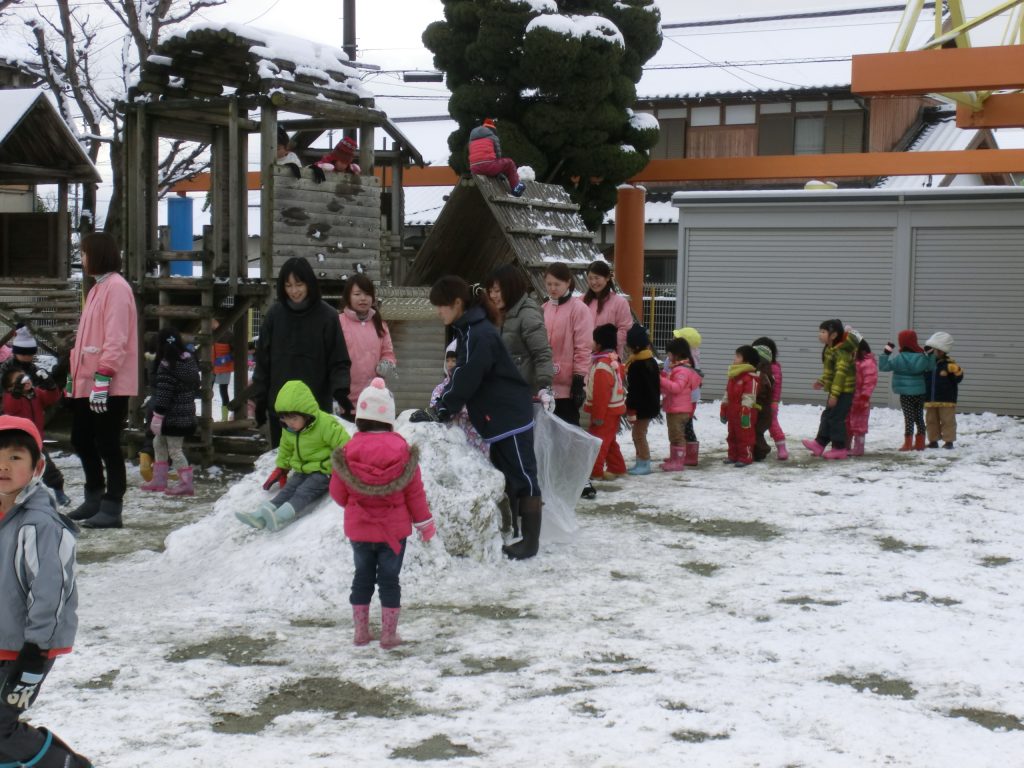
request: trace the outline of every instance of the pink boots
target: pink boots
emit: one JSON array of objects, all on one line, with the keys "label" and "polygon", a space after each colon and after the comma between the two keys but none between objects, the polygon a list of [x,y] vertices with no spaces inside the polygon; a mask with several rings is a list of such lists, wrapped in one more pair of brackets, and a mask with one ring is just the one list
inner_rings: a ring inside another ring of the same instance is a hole
[{"label": "pink boots", "polygon": [[382,607],[382,619],[380,643],[381,648],[386,649],[391,649],[401,644],[402,641],[397,632],[397,628],[399,619],[400,608],[394,608]]},{"label": "pink boots", "polygon": [[785,440],[779,440],[775,442],[777,454],[777,460],[782,461],[788,460],[789,456]]},{"label": "pink boots", "polygon": [[699,442],[687,442],[684,463],[687,466],[698,466],[699,450]]},{"label": "pink boots", "polygon": [[686,449],[685,445],[680,446],[670,445],[670,457],[667,461],[662,463],[660,467],[664,472],[680,471],[684,470],[685,466]]},{"label": "pink boots", "polygon": [[353,643],[357,646],[363,646],[368,644],[372,638],[369,627],[369,605],[366,604],[362,605],[352,605],[353,620],[354,626],[354,638]]},{"label": "pink boots", "polygon": [[140,486],[141,490],[149,492],[162,492],[166,490],[169,467],[168,462],[155,462],[152,466],[152,479]]},{"label": "pink boots", "polygon": [[839,449],[833,448],[822,453],[822,458],[829,460],[843,460],[849,457],[848,451],[844,448]]},{"label": "pink boots", "polygon": [[817,440],[811,439],[804,439],[802,443],[811,453],[817,457],[821,457],[825,450],[825,446],[821,445]]},{"label": "pink boots", "polygon": [[[193,477],[193,468],[190,466],[179,468],[178,473],[180,482],[166,489],[165,494],[172,496],[190,496],[194,495]],[[154,482],[156,479],[156,465],[154,465]]]}]

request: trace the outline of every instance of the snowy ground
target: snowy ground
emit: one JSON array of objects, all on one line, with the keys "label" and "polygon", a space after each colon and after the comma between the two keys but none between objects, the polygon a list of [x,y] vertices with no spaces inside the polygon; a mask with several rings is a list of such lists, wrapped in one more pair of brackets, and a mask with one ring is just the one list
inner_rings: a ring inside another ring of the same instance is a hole
[{"label": "snowy ground", "polygon": [[[410,766],[444,759],[457,766],[930,766],[1018,766],[1024,753],[1024,656],[1020,644],[1024,530],[1018,492],[1024,476],[1024,422],[990,415],[961,416],[957,450],[899,454],[903,423],[895,410],[875,410],[865,458],[832,464],[810,458],[798,442],[815,431],[818,408],[786,405],[781,413],[794,459],[739,469],[723,465],[724,435],[714,403],[700,407],[701,466],[685,472],[599,484],[599,498],[578,507],[581,530],[575,544],[545,545],[535,560],[514,564],[490,557],[450,558],[439,545],[412,542],[403,579],[402,633],[407,643],[394,651],[353,647],[347,592],[352,566],[339,509],[330,505],[273,537],[241,530],[230,511],[261,496],[252,478],[202,477],[197,501],[155,499],[131,490],[124,531],[83,532],[80,541],[80,631],[74,654],[59,661],[32,714],[105,768],[148,766]],[[665,454],[667,441],[662,427],[652,430],[655,455]],[[61,460],[79,496],[75,459]],[[229,480],[236,484],[215,510],[212,502]]]}]

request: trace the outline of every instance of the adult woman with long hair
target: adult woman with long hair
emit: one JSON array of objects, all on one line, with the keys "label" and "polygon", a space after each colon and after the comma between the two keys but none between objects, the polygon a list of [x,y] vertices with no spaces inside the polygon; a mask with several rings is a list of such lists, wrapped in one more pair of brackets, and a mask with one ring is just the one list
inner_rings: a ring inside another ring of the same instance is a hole
[{"label": "adult woman with long hair", "polygon": [[508,264],[492,272],[486,280],[488,295],[498,312],[501,337],[519,371],[533,392],[549,397],[554,371],[552,361],[552,353],[542,312],[537,304],[529,294],[529,285],[523,271],[515,265]]},{"label": "adult woman with long hair", "polygon": [[90,233],[81,239],[82,273],[96,278],[84,305],[70,359],[69,392],[73,413],[71,442],[80,459],[85,477],[85,501],[69,515],[89,528],[122,528],[122,505],[127,486],[125,462],[121,450],[121,437],[128,411],[129,398],[138,394],[139,352],[136,303],[132,288],[120,273],[122,261],[117,243],[107,233]]},{"label": "adult woman with long hair", "polygon": [[443,323],[450,328],[456,342],[456,364],[432,411],[414,414],[413,421],[431,420],[448,421],[465,406],[472,424],[489,446],[491,462],[503,474],[513,516],[518,512],[522,519],[522,541],[503,547],[504,554],[513,559],[527,559],[536,555],[539,545],[542,505],[533,445],[533,420],[532,393],[509,354],[494,323],[499,317],[483,288],[473,289],[458,276],[444,276],[432,285],[429,297]]},{"label": "adult woman with long hair", "polygon": [[351,362],[350,377],[351,381],[350,392],[357,394],[362,392],[377,375],[387,378],[394,370],[397,363],[389,330],[380,313],[372,280],[363,274],[355,274],[347,280],[343,293],[340,316],[341,327]]},{"label": "adult woman with long hair", "polygon": [[300,380],[310,388],[321,410],[332,412],[331,400],[336,401],[341,412],[351,418],[353,407],[349,399],[350,383],[350,360],[336,310],[323,301],[319,284],[311,266],[304,258],[294,257],[282,264],[277,281],[277,300],[266,313],[256,344],[253,380],[253,395],[256,423],[261,425],[269,420],[272,447],[278,447],[282,428],[277,414],[272,407],[281,388],[288,380]]},{"label": "adult woman with long hair", "polygon": [[625,341],[626,335],[634,323],[632,312],[628,301],[616,291],[610,264],[602,260],[596,260],[589,265],[587,271],[588,290],[581,299],[591,312],[592,321],[595,328],[605,324],[612,324],[616,327],[617,335],[616,351],[620,357],[624,358]]}]

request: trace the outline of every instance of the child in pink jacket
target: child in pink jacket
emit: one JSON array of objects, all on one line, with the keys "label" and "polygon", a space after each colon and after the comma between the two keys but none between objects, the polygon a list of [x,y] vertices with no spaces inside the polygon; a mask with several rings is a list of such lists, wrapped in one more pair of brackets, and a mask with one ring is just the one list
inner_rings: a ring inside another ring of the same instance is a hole
[{"label": "child in pink jacket", "polygon": [[770,425],[768,431],[776,446],[777,454],[777,460],[782,461],[787,460],[789,456],[785,440],[785,434],[779,423],[779,410],[781,401],[782,383],[782,372],[778,357],[777,347],[773,339],[766,337],[760,337],[750,344],[755,347],[764,346],[771,351],[770,372],[772,383],[770,402]]},{"label": "child in pink jacket", "polygon": [[395,415],[394,398],[382,379],[376,377],[360,395],[356,407],[357,434],[334,453],[330,492],[333,499],[344,508],[344,531],[352,546],[355,570],[350,597],[355,628],[354,645],[365,645],[370,642],[369,605],[376,584],[379,590],[382,609],[380,645],[387,650],[399,645],[401,640],[397,633],[401,592],[399,578],[408,537],[415,525],[422,541],[427,542],[435,535],[436,529],[428,506],[418,463],[418,452],[393,430]]},{"label": "child in pink jacket", "polygon": [[856,382],[853,402],[847,417],[847,430],[851,455],[863,455],[870,413],[870,400],[878,379],[878,366],[877,361],[866,339],[861,338],[854,361],[856,378]]},{"label": "child in pink jacket", "polygon": [[379,311],[373,282],[362,273],[348,277],[342,299],[342,309],[340,313],[340,324],[351,362],[350,375],[350,393],[360,393],[377,375],[386,378],[394,371],[397,364],[390,332]]},{"label": "child in pink jacket", "polygon": [[693,397],[694,390],[699,390],[703,378],[691,365],[691,350],[688,342],[682,338],[674,338],[666,345],[669,367],[668,372],[662,371],[660,383],[663,397],[662,408],[666,415],[670,447],[670,458],[660,466],[663,471],[681,471],[685,468],[686,446],[685,427],[694,414],[696,404]]}]

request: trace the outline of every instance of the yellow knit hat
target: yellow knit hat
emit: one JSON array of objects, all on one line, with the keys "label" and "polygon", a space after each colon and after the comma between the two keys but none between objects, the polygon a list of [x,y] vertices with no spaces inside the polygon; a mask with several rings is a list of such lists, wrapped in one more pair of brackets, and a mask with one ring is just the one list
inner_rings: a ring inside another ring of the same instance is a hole
[{"label": "yellow knit hat", "polygon": [[682,338],[686,340],[691,347],[700,347],[702,339],[700,332],[696,328],[690,327],[685,327],[683,328],[674,330],[672,335],[676,338]]}]

